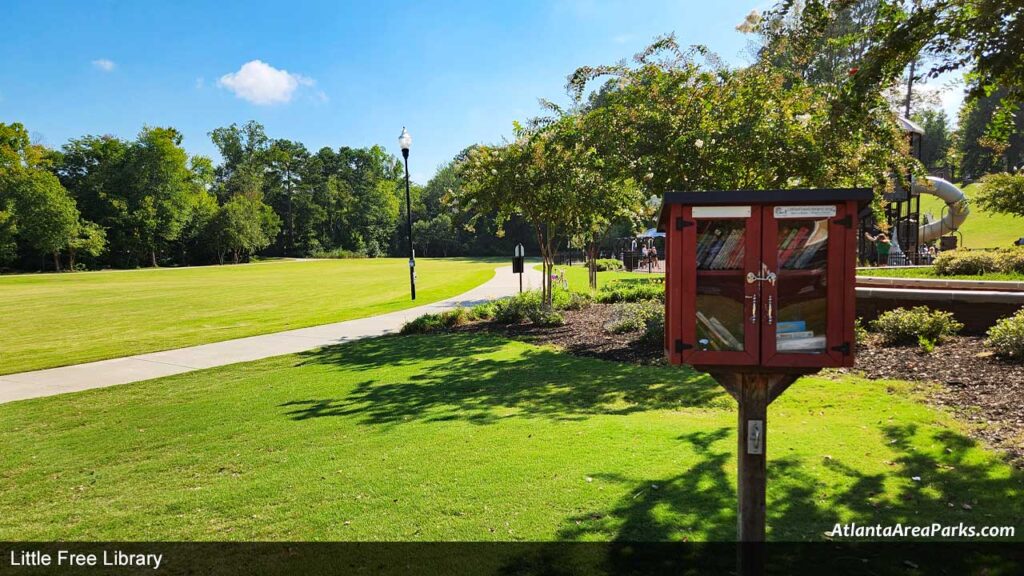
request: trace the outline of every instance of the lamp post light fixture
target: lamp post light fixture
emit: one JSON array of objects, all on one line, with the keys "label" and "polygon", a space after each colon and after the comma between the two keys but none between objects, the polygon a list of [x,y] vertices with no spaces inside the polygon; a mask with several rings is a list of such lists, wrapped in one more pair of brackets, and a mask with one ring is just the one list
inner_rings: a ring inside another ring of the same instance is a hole
[{"label": "lamp post light fixture", "polygon": [[409,255],[410,285],[412,301],[416,299],[415,273],[415,257],[413,245],[412,227],[411,206],[410,186],[408,164],[409,151],[412,143],[412,138],[404,126],[402,132],[398,139],[404,161],[406,186],[407,214],[407,224]]}]

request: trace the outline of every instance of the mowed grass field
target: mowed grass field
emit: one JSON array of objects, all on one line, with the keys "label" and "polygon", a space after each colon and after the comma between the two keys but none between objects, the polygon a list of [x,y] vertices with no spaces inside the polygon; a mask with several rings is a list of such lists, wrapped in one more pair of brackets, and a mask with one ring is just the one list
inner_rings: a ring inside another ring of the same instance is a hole
[{"label": "mowed grass field", "polygon": [[417,259],[417,301],[410,301],[407,259],[276,261],[243,265],[56,274],[0,276],[0,375],[138,354],[359,318],[424,304],[457,295],[493,278],[494,269],[507,261],[492,259]]},{"label": "mowed grass field", "polygon": [[[708,377],[682,368],[628,365],[567,355],[556,350],[486,335],[463,334],[392,336],[139,383],[0,405],[0,540],[342,540],[367,541],[730,540],[735,538],[736,403]],[[915,400],[903,383],[817,377],[798,380],[769,411],[768,525],[771,540],[822,540],[838,521],[869,525],[1018,525],[1024,514],[1024,479],[995,454],[975,444],[952,418]]]},{"label": "mowed grass field", "polygon": [[[555,272],[564,271],[566,280],[571,290],[580,291],[589,291],[589,279],[587,267],[583,265],[563,266],[555,266]],[[657,272],[652,273],[642,272],[629,272],[624,271],[612,271],[598,272],[598,289],[611,282],[619,280],[663,278],[665,274]],[[534,268],[539,271],[543,268],[538,265]]]},{"label": "mowed grass field", "polygon": [[[963,234],[962,248],[991,248],[1010,247],[1018,239],[1024,236],[1024,218],[1011,215],[999,214],[982,211],[976,204],[971,204],[970,213],[959,231]],[[922,213],[931,213],[935,219],[940,219],[943,214],[944,204],[939,198],[924,193],[921,197],[921,205],[920,209]],[[982,189],[979,182],[962,187],[969,200]]]}]

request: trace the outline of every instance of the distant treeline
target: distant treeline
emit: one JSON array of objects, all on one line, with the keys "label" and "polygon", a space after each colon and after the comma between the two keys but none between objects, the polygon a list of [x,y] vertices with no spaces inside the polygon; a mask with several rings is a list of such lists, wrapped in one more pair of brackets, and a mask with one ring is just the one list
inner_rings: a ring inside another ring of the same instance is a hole
[{"label": "distant treeline", "polygon": [[[70,140],[58,150],[32,143],[24,125],[0,123],[0,269],[31,270],[121,268],[242,262],[254,256],[374,257],[407,255],[407,241],[404,173],[400,160],[380,147],[323,149],[311,154],[301,143],[268,137],[260,123],[215,128],[209,135],[223,158],[218,166],[205,156],[189,156],[182,146],[182,134],[173,128],[144,127],[134,140],[92,135]],[[492,220],[478,221],[468,228],[466,218],[446,203],[444,198],[459,183],[451,166],[443,166],[426,186],[412,185],[415,247],[419,256],[508,255],[516,242],[533,243],[532,232],[519,222],[506,227],[506,236],[499,238]]]}]

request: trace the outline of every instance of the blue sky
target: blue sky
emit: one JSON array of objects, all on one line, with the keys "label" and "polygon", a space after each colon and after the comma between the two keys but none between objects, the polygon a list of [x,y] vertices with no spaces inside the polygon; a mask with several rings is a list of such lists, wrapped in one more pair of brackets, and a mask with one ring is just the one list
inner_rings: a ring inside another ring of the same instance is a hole
[{"label": "blue sky", "polygon": [[188,152],[217,156],[207,135],[213,128],[254,119],[264,124],[270,137],[298,140],[314,151],[322,147],[383,145],[397,154],[397,137],[404,124],[415,138],[409,164],[414,179],[424,183],[439,165],[473,142],[496,142],[511,133],[512,122],[538,114],[538,97],[564,102],[564,78],[578,66],[611,63],[629,57],[658,35],[674,31],[682,44],[704,43],[731,64],[745,64],[747,38],[733,29],[751,9],[770,6],[762,0],[601,2],[597,1],[381,2],[312,1],[176,2],[84,1],[54,2],[14,0],[5,7],[5,34],[0,37],[0,122],[21,121],[41,142],[54,147],[83,134],[112,134],[131,139],[144,124],[174,126],[183,132]]}]

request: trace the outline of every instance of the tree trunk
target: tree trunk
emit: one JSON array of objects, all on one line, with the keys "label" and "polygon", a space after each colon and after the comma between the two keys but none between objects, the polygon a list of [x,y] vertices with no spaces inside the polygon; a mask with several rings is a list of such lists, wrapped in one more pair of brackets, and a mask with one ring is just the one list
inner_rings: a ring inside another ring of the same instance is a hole
[{"label": "tree trunk", "polygon": [[61,271],[60,256],[59,251],[54,251],[53,254],[53,260],[55,268],[57,272]]},{"label": "tree trunk", "polygon": [[597,247],[597,237],[595,236],[588,247],[589,257],[588,269],[589,283],[591,290],[597,290],[597,267],[596,263]]},{"label": "tree trunk", "polygon": [[76,267],[76,253],[74,249],[69,249],[69,258],[68,262],[70,271],[75,271]]},{"label": "tree trunk", "polygon": [[233,249],[233,260],[234,264],[238,264],[239,262],[239,252],[236,248],[234,251]]},{"label": "tree trunk", "polygon": [[157,259],[155,249],[151,249],[150,253],[151,259],[151,263],[152,267],[158,267]]}]

